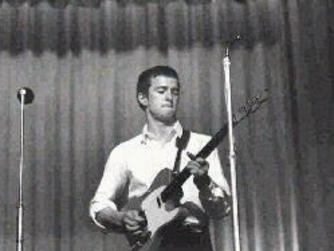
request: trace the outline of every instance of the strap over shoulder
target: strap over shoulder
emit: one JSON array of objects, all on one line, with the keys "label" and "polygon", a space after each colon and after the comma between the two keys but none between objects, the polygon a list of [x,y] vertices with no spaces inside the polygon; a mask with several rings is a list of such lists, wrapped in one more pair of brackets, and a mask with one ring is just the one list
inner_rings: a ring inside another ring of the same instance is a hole
[{"label": "strap over shoulder", "polygon": [[181,136],[182,137],[177,137],[176,142],[176,147],[179,149],[184,150],[186,147],[189,141],[190,137],[190,131],[188,130],[183,130],[183,132]]},{"label": "strap over shoulder", "polygon": [[181,154],[183,150],[187,147],[190,137],[190,131],[188,130],[183,130],[181,137],[177,137],[176,142],[176,146],[178,149],[174,164],[173,170],[173,174],[175,175],[179,173],[180,168],[180,164]]}]

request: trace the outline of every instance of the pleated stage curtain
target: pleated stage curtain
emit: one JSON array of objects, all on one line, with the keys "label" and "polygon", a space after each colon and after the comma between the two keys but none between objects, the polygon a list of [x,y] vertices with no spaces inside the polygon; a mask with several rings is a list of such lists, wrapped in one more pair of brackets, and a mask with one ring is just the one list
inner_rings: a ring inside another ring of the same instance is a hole
[{"label": "pleated stage curtain", "polygon": [[[88,218],[88,205],[99,183],[107,156],[114,146],[140,132],[144,122],[144,115],[137,105],[135,97],[135,87],[138,74],[148,67],[159,64],[168,64],[179,71],[182,87],[179,117],[184,126],[199,132],[214,134],[226,121],[226,108],[224,98],[224,77],[222,63],[226,42],[239,34],[244,38],[231,49],[231,68],[233,103],[234,110],[265,89],[270,91],[270,99],[260,109],[235,128],[242,251],[333,251],[334,160],[333,135],[334,105],[333,70],[334,54],[333,17],[334,5],[331,0],[278,0],[154,1],[75,1],[1,0],[0,10],[0,251],[14,251],[16,243],[16,216],[19,163],[19,150],[20,106],[15,94],[20,86],[30,87],[35,93],[35,101],[25,107],[26,123],[26,165],[24,171],[25,238],[23,247],[28,251],[77,251],[128,250],[123,235],[102,233]],[[232,225],[230,216],[216,223],[215,244],[217,250],[233,251]],[[230,178],[228,163],[228,142],[226,138],[221,145],[220,152],[225,174]]]}]

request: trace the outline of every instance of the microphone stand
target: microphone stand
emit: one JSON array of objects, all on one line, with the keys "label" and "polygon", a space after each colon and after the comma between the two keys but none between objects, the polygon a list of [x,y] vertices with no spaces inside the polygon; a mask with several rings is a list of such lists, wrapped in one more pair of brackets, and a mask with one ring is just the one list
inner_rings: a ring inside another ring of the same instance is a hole
[{"label": "microphone stand", "polygon": [[[234,250],[241,251],[240,244],[240,237],[239,222],[238,201],[237,184],[236,161],[236,157],[234,140],[233,129],[233,123],[232,100],[231,90],[230,71],[230,67],[231,63],[229,55],[229,46],[226,46],[225,56],[223,60],[224,71],[225,75],[225,100],[227,108],[228,122],[228,127],[229,149],[229,157],[231,177],[232,202],[233,226]],[[232,46],[232,43],[228,44]]]},{"label": "microphone stand", "polygon": [[23,180],[24,158],[24,130],[25,126],[24,113],[24,105],[32,102],[34,98],[34,94],[31,88],[23,87],[18,90],[17,94],[17,98],[19,99],[21,105],[20,106],[20,154],[19,177],[18,199],[17,210],[17,240],[16,251],[23,251],[23,240],[24,242],[23,233],[24,214],[23,193]]},{"label": "microphone stand", "polygon": [[23,200],[23,179],[24,157],[24,109],[26,90],[24,89],[20,89],[18,93],[19,96],[20,94],[20,99],[21,103],[20,108],[21,113],[20,120],[20,156],[19,177],[19,195],[17,219],[17,245],[16,250],[19,251],[23,251],[23,220],[24,216],[23,209],[24,211]]}]

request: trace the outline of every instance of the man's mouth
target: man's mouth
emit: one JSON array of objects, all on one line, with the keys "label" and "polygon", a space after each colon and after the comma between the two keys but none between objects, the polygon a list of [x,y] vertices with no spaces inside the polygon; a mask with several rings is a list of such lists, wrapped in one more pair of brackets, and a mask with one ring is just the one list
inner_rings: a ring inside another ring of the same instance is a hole
[{"label": "man's mouth", "polygon": [[164,104],[166,105],[162,105],[162,107],[173,108],[173,105],[171,104]]}]

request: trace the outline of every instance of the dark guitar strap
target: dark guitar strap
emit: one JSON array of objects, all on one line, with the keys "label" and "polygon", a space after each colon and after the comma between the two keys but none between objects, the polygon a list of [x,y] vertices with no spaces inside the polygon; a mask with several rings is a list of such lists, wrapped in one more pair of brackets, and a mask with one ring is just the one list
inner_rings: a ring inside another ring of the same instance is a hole
[{"label": "dark guitar strap", "polygon": [[174,177],[175,176],[179,173],[180,169],[180,165],[181,155],[182,151],[187,147],[190,137],[190,131],[184,129],[182,134],[181,137],[177,137],[176,142],[176,146],[178,149],[176,157],[174,162],[173,173],[172,171]]}]

